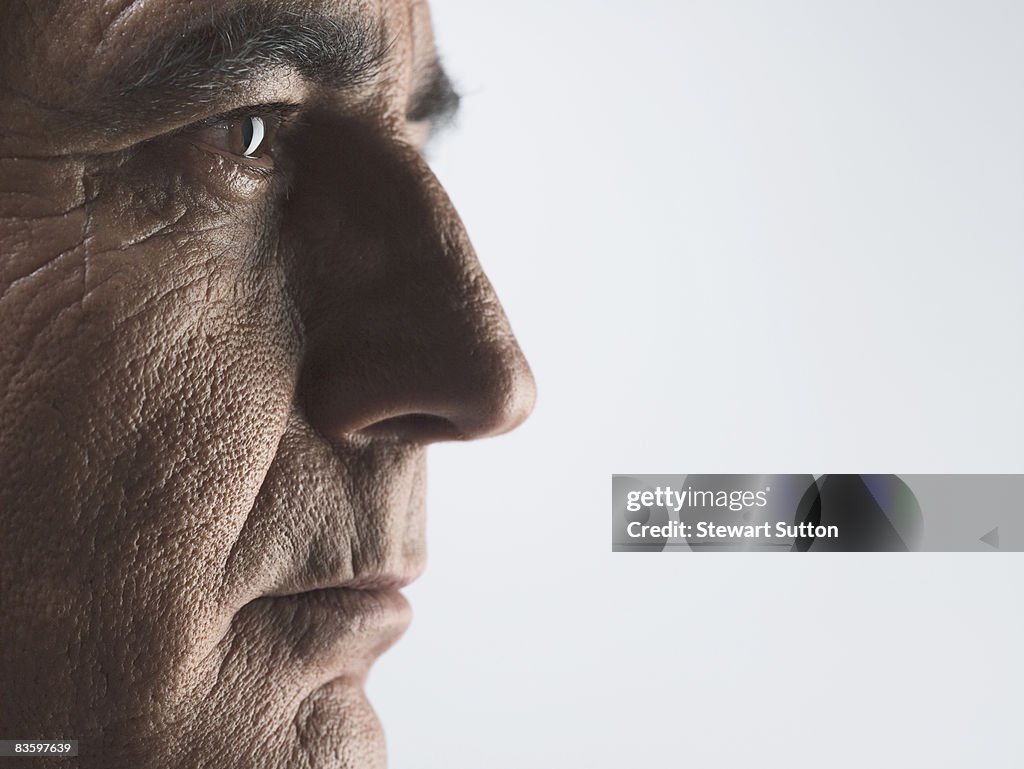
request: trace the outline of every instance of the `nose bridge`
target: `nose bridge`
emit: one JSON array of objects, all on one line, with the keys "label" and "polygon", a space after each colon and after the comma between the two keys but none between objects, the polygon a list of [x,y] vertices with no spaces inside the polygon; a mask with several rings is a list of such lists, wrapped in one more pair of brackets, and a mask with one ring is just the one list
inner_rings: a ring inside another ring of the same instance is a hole
[{"label": "nose bridge", "polygon": [[345,131],[345,142],[332,137],[335,152],[297,169],[289,207],[297,226],[294,264],[299,275],[307,342],[299,386],[300,401],[313,426],[332,439],[355,433],[396,435],[412,440],[466,439],[501,433],[518,425],[532,409],[534,390],[532,375],[494,292],[480,266],[460,220],[444,191],[417,151],[400,142],[382,143],[372,131]]}]

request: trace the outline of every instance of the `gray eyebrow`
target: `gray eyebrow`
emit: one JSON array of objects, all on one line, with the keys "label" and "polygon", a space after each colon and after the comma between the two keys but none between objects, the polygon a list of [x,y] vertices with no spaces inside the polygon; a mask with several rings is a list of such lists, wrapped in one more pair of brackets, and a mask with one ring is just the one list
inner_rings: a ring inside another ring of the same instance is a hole
[{"label": "gray eyebrow", "polygon": [[366,82],[377,70],[388,49],[380,26],[365,19],[335,17],[316,12],[262,5],[249,5],[203,19],[189,28],[151,46],[145,54],[127,64],[107,83],[107,112],[116,113],[134,105],[147,112],[167,113],[214,103],[248,84],[258,82],[269,70],[288,67],[311,81],[342,88]]}]

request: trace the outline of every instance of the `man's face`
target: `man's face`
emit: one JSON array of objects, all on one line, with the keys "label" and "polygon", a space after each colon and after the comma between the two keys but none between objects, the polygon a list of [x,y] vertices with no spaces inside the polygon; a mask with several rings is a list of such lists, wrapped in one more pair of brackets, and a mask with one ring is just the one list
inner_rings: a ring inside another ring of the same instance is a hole
[{"label": "man's face", "polygon": [[81,765],[104,767],[366,767],[384,763],[381,731],[361,689],[369,666],[408,623],[408,607],[397,591],[424,567],[424,446],[435,440],[478,438],[512,429],[532,408],[533,380],[452,206],[420,154],[432,123],[454,104],[435,59],[426,4],[415,0],[246,1],[188,0],[25,0],[0,8],[0,514],[2,587],[0,733],[7,738],[80,739]]}]

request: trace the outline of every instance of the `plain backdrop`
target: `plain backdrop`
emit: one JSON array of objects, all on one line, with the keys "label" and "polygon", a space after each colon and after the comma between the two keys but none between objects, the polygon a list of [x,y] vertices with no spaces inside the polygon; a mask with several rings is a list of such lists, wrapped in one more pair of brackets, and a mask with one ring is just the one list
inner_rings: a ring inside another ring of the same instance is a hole
[{"label": "plain backdrop", "polygon": [[765,1],[434,0],[435,26],[446,64],[466,95],[459,125],[437,146],[433,165],[458,206],[536,373],[540,395],[533,418],[514,434],[479,443],[432,449],[428,571],[407,593],[417,616],[403,641],[378,662],[368,689],[388,733],[391,766],[397,769],[496,769],[530,767],[985,767],[1024,766],[1023,555],[612,554],[610,548],[611,473],[1024,472],[1024,45],[1024,4],[1016,1]]}]

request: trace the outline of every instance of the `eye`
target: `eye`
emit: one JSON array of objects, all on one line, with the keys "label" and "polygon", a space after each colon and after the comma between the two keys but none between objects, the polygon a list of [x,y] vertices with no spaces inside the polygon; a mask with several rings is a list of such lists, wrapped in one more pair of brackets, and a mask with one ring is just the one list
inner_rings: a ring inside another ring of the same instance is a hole
[{"label": "eye", "polygon": [[248,165],[265,168],[273,167],[273,152],[276,135],[284,117],[272,108],[264,112],[251,110],[213,119],[189,132],[189,137],[196,146],[229,156]]},{"label": "eye", "polygon": [[232,131],[238,131],[240,135],[240,145],[243,149],[241,153],[244,157],[257,157],[266,138],[266,130],[263,118],[255,116],[248,116],[237,122],[232,126]]},{"label": "eye", "polygon": [[216,135],[209,137],[218,142],[214,146],[233,155],[248,159],[257,160],[267,158],[272,152],[274,140],[280,118],[272,115],[245,114],[229,118],[221,123],[210,127]]}]

